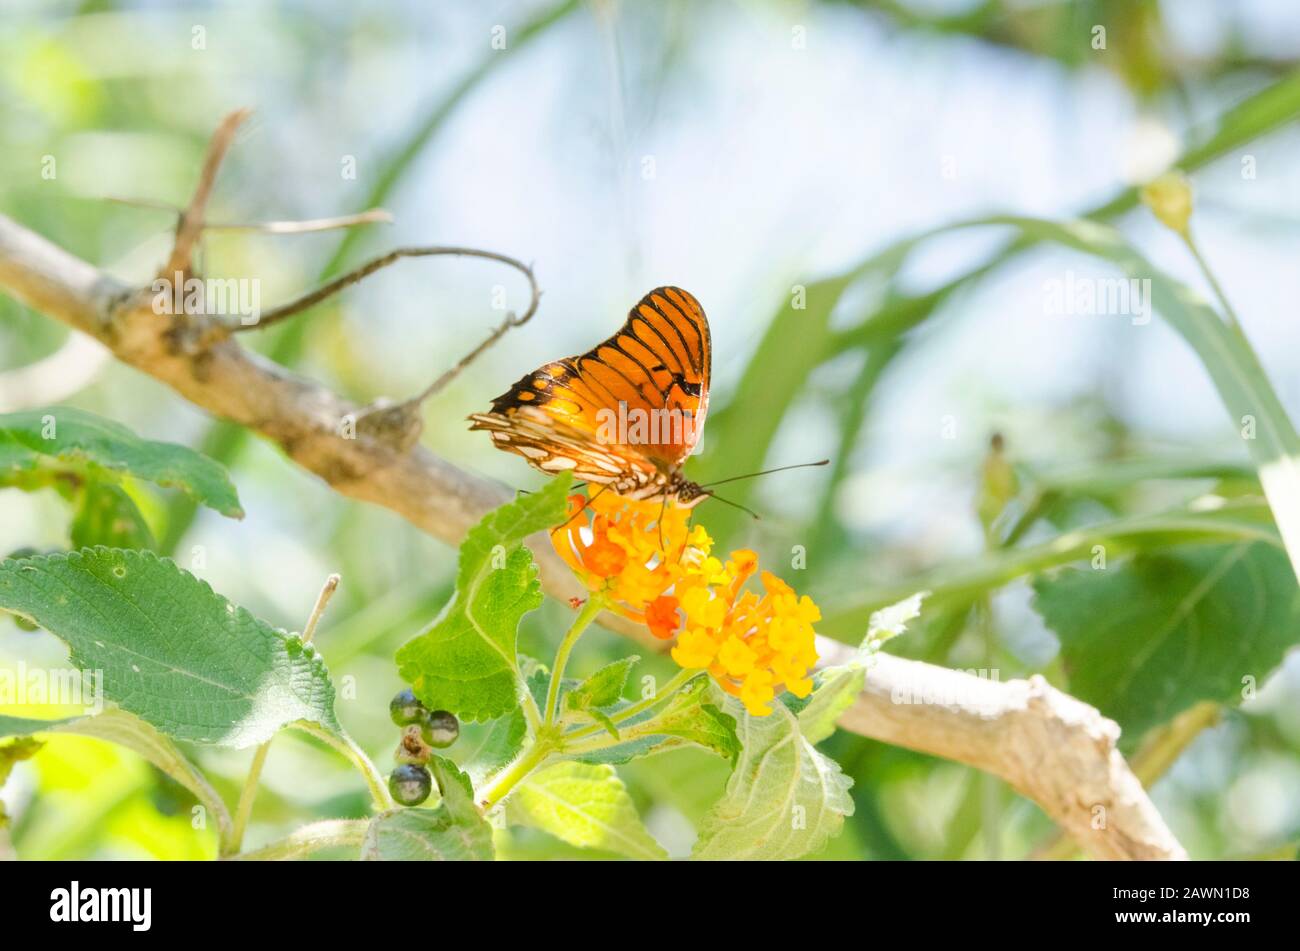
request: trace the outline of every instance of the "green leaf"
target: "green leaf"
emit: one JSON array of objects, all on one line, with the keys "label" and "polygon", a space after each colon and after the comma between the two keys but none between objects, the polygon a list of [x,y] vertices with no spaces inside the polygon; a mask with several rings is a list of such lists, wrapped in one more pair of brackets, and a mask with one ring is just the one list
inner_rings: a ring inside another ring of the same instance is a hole
[{"label": "green leaf", "polygon": [[243,513],[235,489],[222,465],[181,445],[144,440],[120,424],[68,407],[54,407],[0,415],[0,481],[55,461],[85,463],[120,474],[130,475],[161,486],[179,488],[194,500],[228,516],[242,519]]},{"label": "green leaf", "polygon": [[362,844],[361,859],[372,861],[491,861],[494,856],[492,829],[475,806],[471,781],[449,760],[434,756],[429,767],[442,793],[441,803],[434,809],[398,809],[381,814],[371,821]]},{"label": "green leaf", "polygon": [[1264,544],[1235,544],[1142,555],[1102,570],[1070,569],[1035,582],[1034,606],[1060,639],[1071,693],[1119,722],[1128,742],[1201,700],[1235,704],[1241,697],[1244,677],[1260,684],[1300,639],[1300,593],[1285,554]]},{"label": "green leaf", "polygon": [[565,707],[571,711],[588,713],[601,722],[597,712],[601,708],[612,706],[620,701],[631,670],[640,659],[638,655],[631,655],[604,666],[587,679],[565,694]]},{"label": "green leaf", "polygon": [[729,859],[772,860],[798,858],[818,851],[842,828],[844,819],[855,811],[849,792],[852,782],[833,761],[821,754],[801,732],[798,717],[782,703],[773,704],[773,713],[763,717],[751,716],[739,701],[716,690],[722,709],[736,720],[742,750],[723,797],[700,822],[699,836],[691,857],[706,860]]},{"label": "green leaf", "polygon": [[543,598],[532,556],[522,543],[527,536],[563,522],[571,475],[565,472],[537,492],[520,496],[486,516],[467,536],[461,547],[455,595],[432,625],[397,651],[399,672],[429,709],[445,709],[470,722],[497,718],[518,705],[520,676],[516,651],[517,629],[522,617],[539,606]]},{"label": "green leaf", "polygon": [[661,738],[660,742],[647,748],[641,755],[659,751],[665,739],[679,740],[702,747],[734,763],[740,752],[740,743],[737,737],[735,719],[710,701],[709,677],[701,675],[684,686],[676,693],[663,710],[647,720],[623,728],[622,735],[626,741],[635,741],[642,737]]},{"label": "green leaf", "polygon": [[817,675],[815,688],[807,700],[795,708],[803,738],[814,745],[832,734],[840,717],[853,703],[864,687],[866,674],[872,659],[884,642],[904,632],[908,622],[920,615],[921,602],[928,592],[918,592],[897,603],[874,612],[869,623],[867,635],[852,659],[844,664],[826,668]]},{"label": "green leaf", "polygon": [[825,618],[818,626],[819,633],[854,642],[875,611],[899,601],[920,588],[929,591],[926,602],[929,609],[962,603],[1019,578],[1091,558],[1095,546],[1102,545],[1111,558],[1130,552],[1173,546],[1248,541],[1262,541],[1282,546],[1268,506],[1256,498],[1232,499],[1209,511],[1180,509],[1154,515],[1129,516],[1071,530],[1065,534],[1034,545],[988,554],[978,559],[966,558],[904,582],[857,595],[854,605],[824,609]]},{"label": "green leaf", "polygon": [[527,721],[520,707],[510,713],[493,721],[485,727],[478,727],[482,732],[482,737],[474,748],[463,760],[468,775],[475,784],[480,784],[488,777],[514,760],[522,749],[527,733]]},{"label": "green leaf", "polygon": [[134,501],[121,487],[110,483],[92,479],[82,490],[71,526],[70,533],[73,548],[85,548],[100,545],[116,548],[151,548],[154,543],[152,533]]},{"label": "green leaf", "polygon": [[96,715],[45,720],[23,718],[0,715],[0,737],[29,736],[40,733],[50,733],[80,735],[112,742],[138,754],[190,791],[215,819],[224,842],[230,833],[230,817],[222,800],[203,775],[170,740],[144,721],[122,710],[110,708]]},{"label": "green leaf", "polygon": [[507,802],[508,816],[513,822],[538,828],[574,846],[596,849],[640,859],[663,859],[668,855],[644,828],[626,788],[612,766],[568,761],[539,770],[518,786]]},{"label": "green leaf", "polygon": [[30,618],[69,644],[71,665],[85,671],[103,672],[103,696],[175,739],[241,748],[263,742],[285,725],[304,719],[338,732],[334,710],[334,691],[324,665],[314,650],[219,596],[204,582],[150,552],[97,548],[0,562],[0,607]]},{"label": "green leaf", "polygon": [[[0,743],[0,789],[4,786],[13,767],[16,763],[30,758],[38,752],[44,744],[23,735],[6,743]],[[0,831],[4,830],[10,821],[3,804],[0,800]],[[0,720],[12,718],[0,717]]]}]

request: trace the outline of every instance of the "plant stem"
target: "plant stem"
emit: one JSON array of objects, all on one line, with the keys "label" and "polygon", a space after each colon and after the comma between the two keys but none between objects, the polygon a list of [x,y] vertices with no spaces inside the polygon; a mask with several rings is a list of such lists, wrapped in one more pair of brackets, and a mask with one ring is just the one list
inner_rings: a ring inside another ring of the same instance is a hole
[{"label": "plant stem", "polygon": [[305,720],[294,723],[294,727],[319,739],[339,752],[352,763],[365,778],[376,807],[379,811],[385,811],[394,807],[394,803],[388,791],[387,784],[384,777],[365,753],[345,731],[337,733],[317,723]]},{"label": "plant stem", "polygon": [[[640,714],[666,700],[687,683],[703,672],[697,669],[682,669],[663,687],[656,691],[654,695],[638,702],[611,716],[612,723],[619,724]],[[605,728],[600,724],[584,727],[566,735],[565,740],[577,740],[602,732]]]},{"label": "plant stem", "polygon": [[1241,324],[1225,293],[1191,235],[1190,229],[1181,235],[1186,245],[1207,281],[1210,285],[1222,308],[1228,324],[1238,331],[1242,332]]},{"label": "plant stem", "polygon": [[565,668],[572,650],[583,633],[605,606],[604,598],[594,595],[588,599],[562,641],[556,655],[549,685],[544,717],[544,725],[551,725],[555,722],[559,693]]},{"label": "plant stem", "polygon": [[536,743],[524,752],[508,767],[499,774],[482,794],[479,805],[487,812],[508,795],[510,791],[546,760],[554,750],[554,746],[549,742],[542,741]]},{"label": "plant stem", "polygon": [[[267,739],[255,752],[237,806],[231,835],[223,853],[236,853],[241,849],[243,837],[257,793],[261,775],[272,740]],[[302,634],[303,645],[310,643],[327,605],[341,580],[339,575],[335,573],[328,576],[319,593]]]},{"label": "plant stem", "polygon": [[240,850],[243,838],[256,796],[262,770],[272,742],[268,740],[256,749],[243,787],[238,802],[233,822],[233,828],[227,847],[223,852],[236,853]]}]

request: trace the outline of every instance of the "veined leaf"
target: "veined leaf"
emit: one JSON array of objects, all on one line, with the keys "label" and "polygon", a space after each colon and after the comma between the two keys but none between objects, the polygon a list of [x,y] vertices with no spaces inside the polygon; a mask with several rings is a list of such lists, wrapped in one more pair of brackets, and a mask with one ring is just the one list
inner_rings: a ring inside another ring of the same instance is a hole
[{"label": "veined leaf", "polygon": [[803,738],[814,745],[832,734],[840,717],[853,703],[864,687],[867,671],[873,658],[884,642],[904,632],[908,622],[920,615],[921,603],[927,592],[919,592],[895,604],[874,612],[868,626],[868,633],[854,656],[848,663],[826,668],[817,675],[813,692],[804,703],[794,706]]},{"label": "veined leaf", "polygon": [[538,771],[520,784],[507,802],[508,817],[514,822],[541,829],[572,845],[616,853],[639,859],[663,859],[668,855],[644,828],[626,788],[612,766],[569,761],[556,764]]},{"label": "veined leaf", "polygon": [[1036,582],[1034,606],[1060,639],[1070,692],[1119,722],[1129,742],[1201,700],[1232,704],[1240,700],[1246,677],[1259,685],[1300,640],[1300,591],[1283,552],[1264,544],[1234,544],[1141,555],[1103,570],[1070,569]]},{"label": "veined leaf", "polygon": [[434,809],[398,809],[384,813],[371,820],[362,845],[361,859],[371,861],[491,861],[494,856],[491,827],[478,811],[473,800],[473,790],[468,777],[457,769],[454,762],[435,756],[428,765],[442,793],[441,803]]},{"label": "veined leaf", "polygon": [[527,723],[522,709],[518,708],[478,729],[482,731],[481,737],[471,752],[462,759],[467,774],[475,785],[481,784],[484,780],[513,761],[522,749],[527,733]]},{"label": "veined leaf", "polygon": [[235,489],[222,465],[184,446],[142,439],[123,425],[67,406],[0,415],[0,482],[53,461],[90,464],[115,473],[130,475],[164,487],[181,488],[189,497],[227,516],[238,518],[244,516]]},{"label": "veined leaf", "polygon": [[795,859],[817,851],[842,829],[844,818],[853,814],[854,806],[848,791],[853,783],[834,762],[819,752],[802,733],[797,716],[782,703],[776,703],[772,713],[764,717],[750,716],[739,701],[717,691],[722,709],[736,720],[742,750],[723,797],[702,820],[693,857],[699,859]]},{"label": "veined leaf", "polygon": [[631,655],[604,666],[578,685],[566,695],[566,707],[576,711],[587,711],[613,705],[620,700],[631,670],[640,659],[638,655]]},{"label": "veined leaf", "polygon": [[[626,740],[634,742],[644,737],[683,741],[705,748],[734,763],[740,752],[740,744],[737,738],[735,719],[720,709],[711,699],[708,677],[701,675],[680,689],[663,710],[647,720],[623,728],[622,734]],[[646,752],[658,752],[656,746],[651,746]]]},{"label": "veined leaf", "polygon": [[337,731],[333,688],[324,665],[314,650],[219,596],[203,581],[149,552],[97,548],[0,562],[0,607],[27,617],[69,644],[71,665],[86,671],[102,671],[104,697],[174,738],[239,748],[263,742],[288,723],[306,719]]},{"label": "veined leaf", "polygon": [[72,548],[85,548],[100,545],[116,548],[150,548],[153,544],[152,532],[132,498],[119,486],[93,478],[82,488],[70,530]]},{"label": "veined leaf", "polygon": [[400,674],[429,709],[445,709],[468,721],[495,719],[518,706],[520,675],[516,652],[517,628],[524,615],[540,606],[543,597],[531,553],[521,544],[527,536],[563,522],[571,474],[564,473],[533,494],[524,495],[490,513],[467,535],[461,547],[455,595],[431,626],[399,649],[396,656]]}]

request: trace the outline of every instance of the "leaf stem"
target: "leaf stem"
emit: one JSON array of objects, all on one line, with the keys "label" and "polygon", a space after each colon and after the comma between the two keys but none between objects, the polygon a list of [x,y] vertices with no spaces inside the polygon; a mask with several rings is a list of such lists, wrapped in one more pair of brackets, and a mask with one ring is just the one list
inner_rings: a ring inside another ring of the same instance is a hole
[{"label": "leaf stem", "polygon": [[[243,838],[260,782],[260,778],[272,740],[268,738],[255,752],[239,798],[230,837],[224,844],[223,854],[238,853],[241,847]],[[336,590],[341,579],[337,573],[332,573],[326,579],[319,593],[302,634],[303,645],[310,644],[329,601]]]},{"label": "leaf stem", "polygon": [[272,742],[268,740],[257,748],[250,764],[248,773],[238,801],[231,834],[222,851],[226,854],[239,852],[259,785],[261,773]]},{"label": "leaf stem", "polygon": [[1184,242],[1222,307],[1227,323],[1239,332],[1242,332],[1241,324],[1224,291],[1192,236],[1190,229],[1180,234]]},{"label": "leaf stem", "polygon": [[483,792],[480,798],[480,804],[485,812],[497,805],[516,786],[547,759],[555,750],[554,743],[543,740],[535,743],[521,754],[512,764],[501,772]]},{"label": "leaf stem", "polygon": [[564,636],[556,655],[549,685],[544,717],[544,724],[549,726],[555,724],[559,693],[565,669],[572,650],[583,633],[605,606],[605,599],[598,595],[592,595],[584,605],[573,624]]},{"label": "leaf stem", "polygon": [[381,812],[395,807],[395,805],[388,791],[387,784],[384,777],[367,755],[346,732],[341,731],[337,733],[321,724],[306,720],[293,723],[293,727],[315,737],[338,751],[354,765],[366,780],[375,806]]},{"label": "leaf stem", "polygon": [[[682,669],[651,697],[644,699],[612,715],[610,719],[616,724],[622,723],[650,709],[668,699],[679,690],[703,671],[696,669]],[[601,732],[605,729],[602,725],[596,724],[575,731],[565,736],[565,741],[582,739]]]}]

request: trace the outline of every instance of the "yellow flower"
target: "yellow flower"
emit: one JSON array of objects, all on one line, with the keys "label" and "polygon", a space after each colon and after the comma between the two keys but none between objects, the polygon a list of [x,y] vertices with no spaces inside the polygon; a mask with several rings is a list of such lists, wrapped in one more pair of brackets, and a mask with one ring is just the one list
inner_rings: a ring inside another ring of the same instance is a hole
[{"label": "yellow flower", "polygon": [[707,670],[723,690],[739,699],[751,715],[767,715],[781,689],[806,698],[813,685],[807,674],[817,661],[813,624],[822,618],[816,604],[767,570],[760,573],[763,595],[745,589],[747,583],[759,570],[757,553],[744,549],[733,551],[725,561],[711,553],[714,542],[702,526],[688,527],[689,511],[679,506],[630,500],[602,490],[589,500],[579,495],[570,496],[569,520],[550,533],[556,550],[591,591],[602,594],[615,612],[648,625],[655,637],[677,640],[670,654],[685,669]]}]

